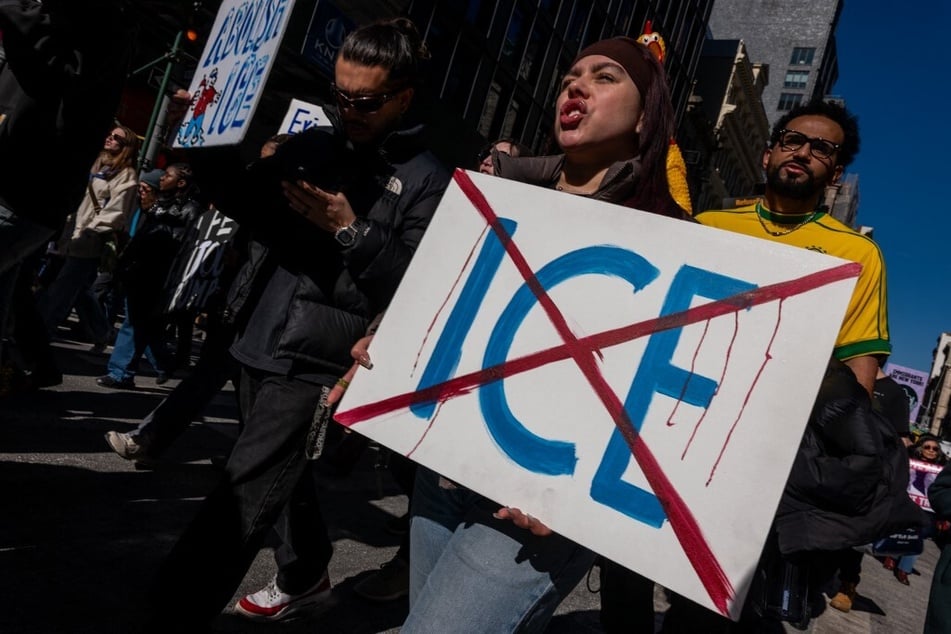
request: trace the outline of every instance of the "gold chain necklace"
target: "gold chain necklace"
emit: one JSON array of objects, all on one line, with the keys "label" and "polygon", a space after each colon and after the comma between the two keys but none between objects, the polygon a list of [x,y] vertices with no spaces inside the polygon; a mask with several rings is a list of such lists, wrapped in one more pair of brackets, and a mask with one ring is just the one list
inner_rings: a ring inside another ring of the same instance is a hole
[{"label": "gold chain necklace", "polygon": [[755,211],[758,221],[765,232],[775,237],[780,237],[790,234],[804,226],[813,220],[819,211],[814,211],[810,214],[802,221],[793,227],[782,231],[775,231],[768,228],[763,219],[761,213],[761,205],[757,203]]}]

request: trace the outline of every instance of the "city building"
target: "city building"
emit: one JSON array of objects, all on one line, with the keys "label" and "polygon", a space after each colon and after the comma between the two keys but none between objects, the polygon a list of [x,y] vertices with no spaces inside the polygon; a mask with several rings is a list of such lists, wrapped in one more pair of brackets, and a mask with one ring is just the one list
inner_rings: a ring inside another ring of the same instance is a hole
[{"label": "city building", "polygon": [[[455,129],[455,134],[436,136],[437,154],[454,157],[454,164],[467,165],[473,161],[470,150],[458,155],[459,137],[476,142],[468,148],[476,148],[487,140],[505,137],[518,140],[540,153],[550,150],[555,100],[561,79],[579,50],[594,41],[617,35],[638,36],[649,19],[668,44],[665,63],[678,122],[685,111],[705,34],[706,22],[713,5],[713,0],[686,0],[568,1],[546,0],[527,2],[514,0],[453,2],[434,0],[412,0],[403,10],[422,30],[434,58],[429,81],[436,98],[433,114],[444,127]],[[352,3],[340,2],[342,10]]]},{"label": "city building", "polygon": [[768,80],[767,69],[761,64],[752,63],[743,40],[707,40],[703,47],[692,99],[688,105],[689,119],[682,128],[681,143],[686,157],[693,159],[688,164],[688,180],[697,210],[723,207],[726,199],[753,195],[762,179],[762,156],[768,142],[769,126],[762,103],[762,94]]},{"label": "city building", "polygon": [[835,33],[844,0],[809,0],[793,3],[764,2],[760,0],[716,0],[709,21],[709,29],[715,39],[743,39],[747,46],[751,60],[768,65],[771,81],[763,95],[763,104],[771,124],[792,108],[815,97],[823,97],[829,93],[838,76],[838,63],[835,38]]},{"label": "city building", "polygon": [[951,425],[945,424],[951,409],[951,333],[945,332],[939,336],[933,355],[933,361],[927,385],[919,414],[919,426],[930,429],[931,433],[946,439],[951,435]]},{"label": "city building", "polygon": [[[856,228],[856,221],[859,203],[859,179],[858,174],[846,173],[838,184],[828,186],[824,193],[824,204],[828,207],[830,215],[851,227]],[[868,229],[869,235],[872,229]]]},{"label": "city building", "polygon": [[[617,35],[639,36],[648,20],[667,42],[666,67],[678,122],[685,112],[714,0],[541,0],[530,2],[515,0],[448,2],[436,0],[371,0],[361,1],[297,0],[279,59],[270,76],[245,145],[256,147],[280,121],[292,97],[320,105],[331,103],[332,60],[346,32],[363,22],[401,15],[409,16],[419,27],[432,54],[426,89],[417,101],[426,111],[434,151],[449,165],[472,167],[478,150],[489,140],[508,136],[541,153],[550,149],[555,97],[561,78],[580,48],[600,39]],[[176,29],[194,24],[199,37],[209,29],[221,0],[207,0],[193,5],[177,4],[178,9],[146,6],[137,10],[157,12],[155,30],[161,33],[154,49],[142,55],[143,59],[160,58],[161,62],[136,76],[136,95],[154,91],[165,60],[162,56],[174,40]],[[174,61],[169,88],[188,86],[203,40],[184,44]],[[144,97],[136,97],[137,112],[151,110]]]}]

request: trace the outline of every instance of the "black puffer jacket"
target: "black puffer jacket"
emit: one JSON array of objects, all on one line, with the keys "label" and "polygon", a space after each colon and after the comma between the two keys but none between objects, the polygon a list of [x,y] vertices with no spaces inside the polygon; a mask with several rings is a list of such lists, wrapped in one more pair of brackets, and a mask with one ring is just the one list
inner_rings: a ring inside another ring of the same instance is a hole
[{"label": "black puffer jacket", "polygon": [[181,246],[185,235],[201,211],[200,205],[191,192],[185,192],[176,196],[161,198],[148,210],[144,212],[145,218],[133,237],[120,255],[117,271],[118,278],[130,289],[143,290],[148,293],[154,293],[165,285],[166,277]]},{"label": "black puffer jacket", "polygon": [[[0,202],[22,217],[54,229],[60,229],[67,215],[75,211],[86,192],[90,166],[103,146],[103,138],[110,128],[124,83],[129,49],[129,29],[122,16],[122,3],[118,0],[92,0],[85,2],[70,0],[0,0],[0,30],[7,63],[0,63]],[[33,157],[39,153],[50,162],[50,169],[38,169]]]},{"label": "black puffer jacket", "polygon": [[834,359],[829,364],[777,512],[775,523],[781,552],[785,555],[807,551],[832,551],[868,543],[913,525],[923,525],[926,519],[920,508],[911,501],[907,494],[909,471],[907,454],[891,423],[873,408],[869,396],[848,367]]},{"label": "black puffer jacket", "polygon": [[[314,371],[341,375],[351,366],[350,347],[363,335],[370,320],[388,305],[448,184],[449,172],[421,144],[421,127],[391,133],[379,148],[356,150],[342,137],[325,128],[313,129],[295,136],[280,146],[274,157],[251,164],[243,200],[223,203],[221,209],[251,231],[254,243],[248,261],[231,286],[224,317],[233,321],[262,288],[277,265],[297,276],[297,282],[274,357],[293,360],[298,371]],[[369,222],[369,231],[348,248],[341,247],[333,237],[288,208],[279,190],[279,182],[303,177],[321,187],[343,190],[357,216]]]}]

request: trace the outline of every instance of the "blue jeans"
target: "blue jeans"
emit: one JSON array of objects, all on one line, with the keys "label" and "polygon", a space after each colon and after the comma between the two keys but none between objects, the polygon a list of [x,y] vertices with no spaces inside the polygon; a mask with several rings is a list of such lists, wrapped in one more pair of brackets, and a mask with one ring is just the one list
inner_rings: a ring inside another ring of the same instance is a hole
[{"label": "blue jeans", "polygon": [[125,318],[115,339],[113,350],[107,365],[109,376],[116,380],[131,380],[135,377],[140,359],[143,354],[156,372],[166,372],[170,362],[160,361],[154,353],[150,345],[144,345],[140,342],[142,349],[137,350],[137,335],[130,319],[128,307]]},{"label": "blue jeans", "polygon": [[429,633],[542,632],[562,599],[570,593],[594,563],[594,553],[557,534],[546,537],[537,537],[507,521],[497,520],[492,515],[498,505],[463,487],[446,488],[447,482],[431,470],[419,467],[413,499],[410,552],[410,613],[401,630],[403,634]]},{"label": "blue jeans", "polygon": [[918,555],[906,555],[899,558],[897,564],[897,568],[907,574],[912,574]]}]

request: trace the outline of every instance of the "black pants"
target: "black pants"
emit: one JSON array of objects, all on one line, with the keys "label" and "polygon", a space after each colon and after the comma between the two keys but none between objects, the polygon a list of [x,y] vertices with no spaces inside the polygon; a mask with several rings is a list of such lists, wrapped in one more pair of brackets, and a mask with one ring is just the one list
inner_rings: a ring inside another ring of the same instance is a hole
[{"label": "black pants", "polygon": [[864,554],[860,551],[851,548],[838,551],[832,555],[837,559],[839,568],[838,572],[841,583],[851,583],[858,585],[860,581],[861,566]]},{"label": "black pants", "polygon": [[240,367],[228,351],[235,338],[234,326],[217,323],[208,329],[208,335],[202,347],[200,357],[194,368],[158,406],[145,417],[143,426],[134,434],[148,447],[150,455],[159,456],[186,430],[190,423],[199,417],[212,399],[230,379],[237,379]]},{"label": "black pants", "polygon": [[601,605],[600,621],[607,634],[637,634],[641,633],[652,634],[654,630],[655,616],[653,602],[654,582],[649,579],[605,558],[600,558],[600,583]]},{"label": "black pants", "polygon": [[33,291],[33,279],[39,257],[42,252],[38,252],[26,260],[17,275],[11,308],[13,337],[23,368],[38,374],[55,374],[59,373],[51,348],[48,332],[44,325],[42,317],[37,308]]},{"label": "black pants", "polygon": [[[146,618],[154,630],[185,625],[194,629],[207,625],[226,605],[237,589],[269,532],[286,506],[298,565],[294,568],[295,583],[316,583],[332,555],[332,546],[318,506],[312,478],[304,476],[313,465],[305,459],[305,438],[324,387],[309,382],[242,367],[239,394],[244,425],[228,461],[222,481],[207,498],[196,516],[161,567],[150,594]],[[283,588],[292,592],[297,588]]]},{"label": "black pants", "polygon": [[[389,469],[400,488],[404,491],[408,498],[408,508],[411,508],[414,487],[417,470],[417,463],[400,454],[391,451],[389,459]],[[410,555],[410,535],[408,530],[402,537],[396,556],[408,563]]]}]

